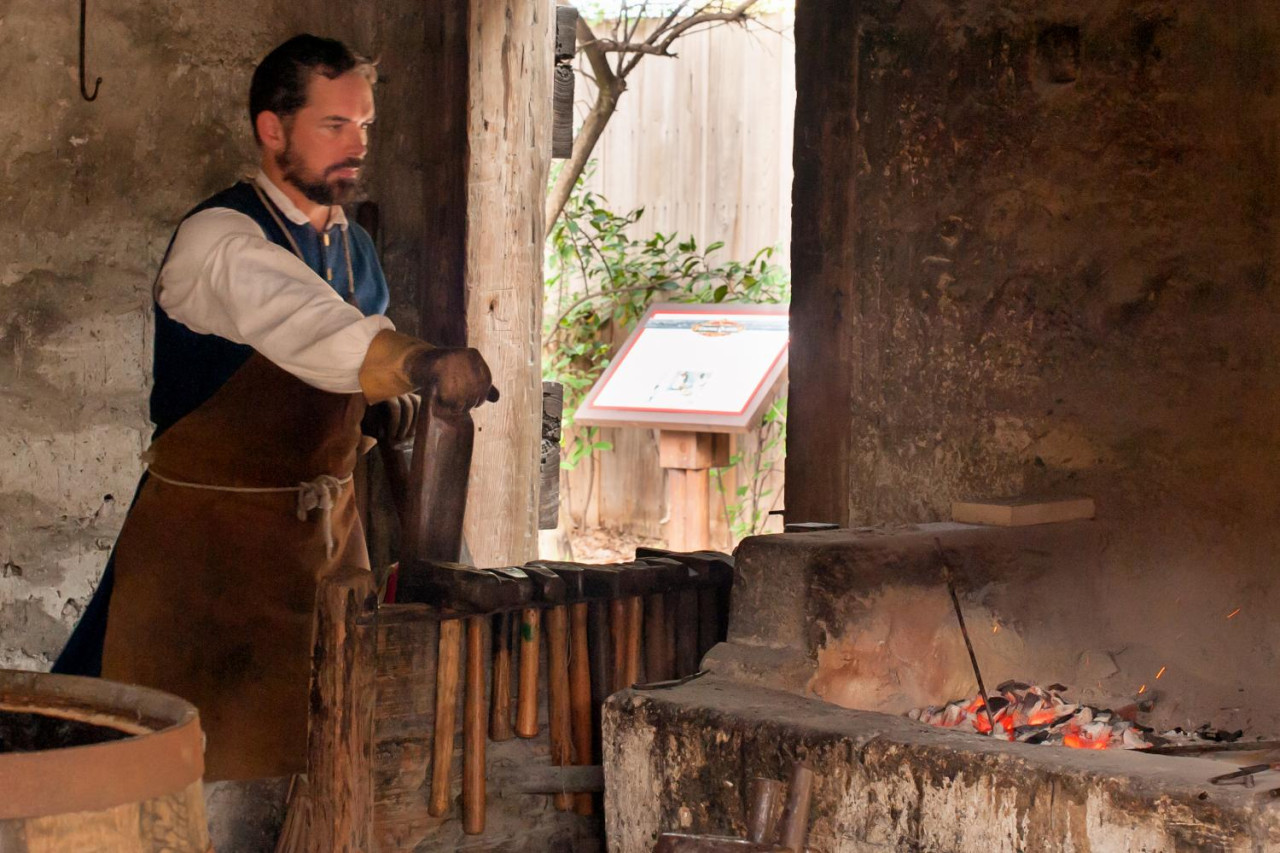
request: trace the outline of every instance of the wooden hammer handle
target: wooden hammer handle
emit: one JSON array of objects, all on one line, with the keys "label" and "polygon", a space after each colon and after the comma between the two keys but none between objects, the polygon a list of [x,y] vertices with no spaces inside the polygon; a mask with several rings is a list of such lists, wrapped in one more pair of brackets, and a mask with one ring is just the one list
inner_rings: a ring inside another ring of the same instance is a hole
[{"label": "wooden hammer handle", "polygon": [[519,676],[517,700],[516,734],[523,738],[537,737],[538,731],[538,678],[540,647],[540,611],[529,607],[521,612],[519,624]]},{"label": "wooden hammer handle", "polygon": [[462,637],[461,620],[442,620],[439,624],[439,639],[431,784],[429,814],[436,817],[444,815],[448,810],[450,798],[450,774],[454,748]]},{"label": "wooden hammer handle", "polygon": [[489,728],[489,737],[496,742],[506,741],[514,736],[511,719],[511,671],[513,646],[512,627],[513,619],[511,613],[502,613],[494,617],[493,661],[492,670],[491,706]]},{"label": "wooden hammer handle", "polygon": [[[547,628],[546,635],[548,650],[549,733],[552,764],[558,766],[571,765],[570,717],[569,712],[569,678],[567,654],[567,608],[562,605],[547,610]],[[572,802],[570,794],[558,793],[553,798],[556,809],[563,811],[568,810]]]},{"label": "wooden hammer handle", "polygon": [[625,637],[624,670],[622,680],[622,687],[629,687],[638,682],[640,676],[643,600],[640,596],[636,596],[625,600],[624,605],[626,614],[625,623]]},{"label": "wooden hammer handle", "polygon": [[[588,765],[592,763],[591,746],[592,739],[591,688],[588,636],[588,604],[584,602],[570,604],[571,640],[570,667],[570,699],[573,741],[576,765]],[[574,811],[582,816],[592,814],[591,795],[586,793],[579,793],[574,796]]]},{"label": "wooden hammer handle", "polygon": [[486,617],[471,617],[466,620],[466,638],[467,652],[464,709],[463,823],[465,834],[475,835],[484,832],[485,822],[486,790],[485,765],[486,754],[484,662],[484,624]]},{"label": "wooden hammer handle", "polygon": [[669,680],[674,677],[674,669],[668,650],[668,629],[665,596],[660,593],[646,596],[644,610],[645,677],[648,682],[657,682]]},{"label": "wooden hammer handle", "polygon": [[614,599],[609,602],[609,626],[612,655],[612,669],[610,687],[610,693],[615,692],[629,686],[625,682],[627,630],[626,620],[627,616],[626,604],[623,599]]}]

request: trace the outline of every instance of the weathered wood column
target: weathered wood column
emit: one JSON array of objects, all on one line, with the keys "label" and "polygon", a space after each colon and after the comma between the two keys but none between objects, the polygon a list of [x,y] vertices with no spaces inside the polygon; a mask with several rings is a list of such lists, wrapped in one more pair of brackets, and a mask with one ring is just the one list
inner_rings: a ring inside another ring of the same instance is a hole
[{"label": "weathered wood column", "polygon": [[537,517],[542,411],[540,357],[544,200],[550,159],[554,21],[553,0],[471,0],[467,274],[467,327],[470,344],[480,348],[490,363],[503,397],[498,405],[481,407],[475,415],[477,433],[469,504],[464,535],[477,565],[492,566],[517,563],[537,557]]},{"label": "weathered wood column", "polygon": [[475,564],[488,566],[518,563],[536,557],[537,501],[541,421],[540,346],[544,196],[550,153],[554,7],[552,0],[472,0],[468,3],[427,4],[429,50],[425,86],[432,100],[423,106],[434,118],[423,139],[430,158],[423,185],[430,259],[420,301],[422,335],[435,343],[476,346],[489,362],[503,399],[476,411],[476,443],[464,537]]},{"label": "weathered wood column", "polygon": [[[855,143],[860,0],[808,0],[798,5],[796,19],[797,66],[793,197],[790,379],[785,498],[786,520],[848,523],[851,483],[851,413],[862,371],[851,330],[851,316],[858,312],[854,259],[857,157]],[[863,340],[862,351],[875,346],[876,341]]]}]

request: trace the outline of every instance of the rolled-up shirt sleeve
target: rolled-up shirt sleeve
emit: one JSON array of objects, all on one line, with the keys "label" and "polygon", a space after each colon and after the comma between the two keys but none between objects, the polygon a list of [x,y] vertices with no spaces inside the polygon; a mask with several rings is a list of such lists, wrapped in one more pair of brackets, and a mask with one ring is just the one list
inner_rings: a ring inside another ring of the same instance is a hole
[{"label": "rolled-up shirt sleeve", "polygon": [[361,388],[357,377],[371,341],[379,331],[395,328],[389,319],[381,315],[367,316],[344,300],[319,276],[290,251],[267,240],[258,224],[247,215],[226,208],[213,208],[191,215],[179,228],[156,285],[156,301],[170,317],[198,333],[212,334],[249,346],[286,371],[316,388],[337,393],[358,393]]}]

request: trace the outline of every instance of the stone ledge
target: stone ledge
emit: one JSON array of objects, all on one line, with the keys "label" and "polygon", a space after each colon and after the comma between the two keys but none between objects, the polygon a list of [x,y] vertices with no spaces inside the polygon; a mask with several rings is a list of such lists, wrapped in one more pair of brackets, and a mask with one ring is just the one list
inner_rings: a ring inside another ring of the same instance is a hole
[{"label": "stone ledge", "polygon": [[1231,768],[1211,760],[1026,746],[932,728],[901,717],[843,709],[790,694],[708,677],[669,690],[619,692],[607,702],[604,715],[607,835],[612,853],[649,851],[660,830],[743,835],[745,784],[756,774],[785,780],[792,762],[805,758],[817,772],[809,846],[818,853],[909,849],[936,851],[1140,851],[1186,850],[1255,851],[1280,850],[1280,805],[1268,805],[1260,789],[1214,788],[1206,780]]}]

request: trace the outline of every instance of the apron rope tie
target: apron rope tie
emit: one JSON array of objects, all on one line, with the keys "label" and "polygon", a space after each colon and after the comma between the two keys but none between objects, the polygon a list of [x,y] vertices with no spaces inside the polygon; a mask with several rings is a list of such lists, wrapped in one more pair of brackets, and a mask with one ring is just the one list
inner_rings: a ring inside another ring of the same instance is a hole
[{"label": "apron rope tie", "polygon": [[343,481],[330,475],[321,475],[313,480],[300,483],[298,487],[297,516],[300,521],[306,521],[311,509],[319,509],[321,526],[326,544],[326,554],[329,559],[333,558],[336,545],[332,533],[332,511],[344,485],[352,480],[350,475]]},{"label": "apron rope tie", "polygon": [[[344,487],[353,482],[353,473],[340,478],[329,475],[321,475],[310,481],[301,482],[297,486],[283,487],[247,487],[225,486],[190,482],[167,477],[148,466],[149,475],[171,485],[210,491],[246,494],[284,493],[297,492],[296,514],[299,520],[305,522],[312,510],[319,510],[321,527],[325,542],[327,558],[332,559],[336,549],[332,528],[332,511]],[[144,455],[144,461],[151,461]]]}]

